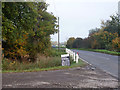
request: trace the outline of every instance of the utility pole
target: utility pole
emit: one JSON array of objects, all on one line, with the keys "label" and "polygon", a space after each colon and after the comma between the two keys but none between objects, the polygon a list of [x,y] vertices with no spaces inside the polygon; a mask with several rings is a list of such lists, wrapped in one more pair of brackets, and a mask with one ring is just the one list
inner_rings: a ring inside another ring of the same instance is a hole
[{"label": "utility pole", "polygon": [[118,14],[120,20],[120,0],[118,3]]},{"label": "utility pole", "polygon": [[58,19],[58,52],[60,48],[60,40],[59,29],[59,16]]},{"label": "utility pole", "polygon": [[[119,24],[120,22],[120,0],[118,3],[118,20],[119,18],[118,22]],[[118,29],[118,36],[120,37],[120,31]],[[120,27],[118,23],[118,28]]]}]

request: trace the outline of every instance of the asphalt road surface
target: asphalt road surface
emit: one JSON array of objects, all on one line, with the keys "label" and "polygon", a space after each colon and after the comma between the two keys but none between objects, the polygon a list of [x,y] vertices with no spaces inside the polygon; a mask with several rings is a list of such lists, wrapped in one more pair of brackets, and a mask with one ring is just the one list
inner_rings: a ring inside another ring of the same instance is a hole
[{"label": "asphalt road surface", "polygon": [[58,70],[44,71],[36,72],[32,72],[14,73],[3,73],[2,76],[2,87],[5,88],[117,88],[118,86],[118,80],[112,76],[107,73],[102,71],[102,70],[95,68],[97,69],[91,70],[92,66],[88,65],[84,67],[71,68],[71,69]]},{"label": "asphalt road surface", "polygon": [[118,71],[119,69],[120,71],[120,66],[118,70],[118,61],[119,61],[119,65],[120,63],[120,62],[118,59],[118,56],[112,55],[101,53],[89,51],[77,50],[71,50],[77,53],[78,52],[79,53],[79,57],[90,64],[91,64],[96,67],[103,70],[108,73],[118,78],[119,78],[120,74],[118,76]]}]

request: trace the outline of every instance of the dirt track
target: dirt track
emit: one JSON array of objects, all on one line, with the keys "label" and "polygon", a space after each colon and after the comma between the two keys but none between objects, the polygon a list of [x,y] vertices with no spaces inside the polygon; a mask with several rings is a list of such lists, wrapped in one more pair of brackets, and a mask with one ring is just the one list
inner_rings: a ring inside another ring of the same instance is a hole
[{"label": "dirt track", "polygon": [[104,88],[108,87],[113,88],[117,88],[118,84],[118,80],[110,75],[98,69],[92,67],[88,65],[88,66],[83,67],[79,67],[70,69],[60,70],[47,71],[35,72],[15,73],[3,73],[3,79],[2,84],[3,82],[3,88]]}]

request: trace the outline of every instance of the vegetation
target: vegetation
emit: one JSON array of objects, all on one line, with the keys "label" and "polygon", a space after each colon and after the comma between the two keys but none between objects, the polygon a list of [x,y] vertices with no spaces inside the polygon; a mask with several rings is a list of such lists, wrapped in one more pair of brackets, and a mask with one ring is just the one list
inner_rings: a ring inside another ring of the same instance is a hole
[{"label": "vegetation", "polygon": [[24,70],[19,69],[15,70],[3,70],[2,72],[6,73],[7,72],[31,72],[35,71],[33,72],[38,71],[44,71],[53,70],[66,69],[76,67],[81,67],[86,65],[82,60],[78,60],[80,61],[76,64],[77,63],[72,63],[71,66],[58,66],[46,68],[38,68],[40,67],[36,68],[38,67],[35,68],[35,67],[27,69],[22,69]]},{"label": "vegetation", "polygon": [[[54,49],[51,53],[50,55],[54,55],[52,57],[50,56],[51,57],[47,56],[48,57],[38,54],[37,56],[37,60],[35,62],[27,61],[23,61],[22,63],[16,60],[12,61],[6,58],[5,57],[2,61],[2,71],[5,72],[24,72],[33,71],[37,71],[52,70],[63,69],[75,67],[82,66],[86,65],[85,64],[83,61],[79,60],[79,63],[75,64],[77,63],[73,62],[72,58],[70,58],[71,65],[69,66],[61,66],[61,54],[65,54],[64,50],[60,50],[58,54],[58,51]],[[56,55],[55,53],[56,51]]]},{"label": "vegetation", "polygon": [[[73,37],[69,38],[69,40],[67,42],[67,48],[78,48],[93,49],[98,49],[93,51],[98,51],[107,53],[111,53],[114,54],[115,51],[116,52],[120,52],[120,22],[118,18],[118,15],[114,15],[109,17],[112,19],[106,21],[102,21],[101,23],[101,27],[99,28],[92,29],[89,31],[89,35],[88,37],[84,39],[80,38],[76,38],[76,39]],[[114,51],[114,52],[110,52],[110,51]],[[98,50],[99,49],[101,50]],[[116,54],[118,53],[115,53]]]},{"label": "vegetation", "polygon": [[26,61],[28,60],[22,60],[24,61],[20,62],[17,60],[10,61],[12,60],[5,58],[2,60],[2,70],[5,71],[13,70],[14,71],[20,71],[32,69],[40,68],[40,69],[44,68],[48,68],[52,67],[61,66],[61,54],[65,54],[64,50],[60,50],[58,53],[58,50],[52,49],[54,50],[50,50],[52,51],[48,53],[50,53],[48,56],[44,55],[39,54],[41,53],[37,54],[37,56],[36,61],[32,62],[31,60]]},{"label": "vegetation", "polygon": [[71,48],[74,49],[81,50],[90,51],[103,53],[114,55],[116,55],[120,56],[120,52],[112,51],[101,49],[92,49],[80,48]]},{"label": "vegetation", "polygon": [[38,68],[47,68],[51,67],[60,66],[61,64],[61,58],[59,57],[50,57],[40,56],[37,61],[33,63],[33,62],[26,61],[25,63],[25,61],[21,63],[18,61],[14,61],[10,62],[12,61],[8,59],[3,59],[2,61],[2,65],[3,71],[6,70],[15,70],[13,71],[20,70],[26,70]]},{"label": "vegetation", "polygon": [[32,71],[36,71],[56,69],[68,68],[77,66],[81,66],[83,64],[80,60],[79,64],[74,64],[74,62],[70,62],[74,65],[70,66],[61,67],[61,54],[65,54],[65,50],[64,49],[60,49],[59,51],[56,49],[52,49],[51,46],[50,35],[53,34],[57,33],[58,29],[57,31],[58,24],[57,26],[57,19],[52,13],[48,13],[47,10],[47,6],[49,5],[44,2],[3,2],[2,5],[2,36],[3,34],[2,41],[2,52],[3,50],[2,68],[3,72],[17,72]]},{"label": "vegetation", "polygon": [[57,56],[61,56],[61,54],[66,54],[65,50],[64,49],[60,49],[59,52],[57,48],[56,48],[54,49],[53,49],[49,51],[48,50],[47,56],[56,57]]},{"label": "vegetation", "polygon": [[44,2],[3,2],[2,7],[2,34],[3,36],[2,45],[4,57],[10,59],[11,61],[18,60],[21,62],[31,60],[32,62],[36,61],[37,55],[38,54],[43,54],[47,56],[47,51],[51,51],[51,46],[50,35],[56,33],[58,25],[57,24],[56,25],[57,21],[56,17],[52,14],[47,12],[47,7],[48,5]]},{"label": "vegetation", "polygon": [[[1,72],[6,73],[6,72],[37,72],[37,71],[59,70],[59,69],[68,69],[68,68],[73,68],[73,67],[82,67],[82,66],[85,66],[87,64],[83,62],[82,60],[79,60],[79,62],[77,64],[76,63],[73,63],[70,66],[54,66],[55,67],[39,68],[39,67],[34,67],[35,65],[33,66],[33,65],[31,65],[32,66],[32,68],[27,68],[26,70],[25,67],[23,66],[24,68],[21,69],[15,69],[16,70],[12,69],[11,71],[9,68],[8,70],[4,70]],[[28,65],[26,64],[27,66],[26,67],[28,66],[29,67],[30,65]],[[31,63],[32,64],[32,63]],[[22,65],[22,64],[21,65]]]},{"label": "vegetation", "polygon": [[72,48],[73,42],[76,40],[74,39],[76,38],[72,37],[68,39],[70,40],[67,41],[67,43],[66,47],[71,48]]},{"label": "vegetation", "polygon": [[37,69],[48,68],[52,67],[61,66],[61,54],[65,54],[65,52],[64,50],[60,50],[58,53],[58,50],[54,49],[51,48],[51,46],[50,35],[53,34],[57,33],[58,29],[57,31],[58,24],[57,26],[57,19],[52,13],[48,13],[47,10],[47,6],[49,5],[44,2],[3,2],[2,5],[2,47],[3,55],[2,63],[2,67],[3,71],[17,71],[32,70]]}]

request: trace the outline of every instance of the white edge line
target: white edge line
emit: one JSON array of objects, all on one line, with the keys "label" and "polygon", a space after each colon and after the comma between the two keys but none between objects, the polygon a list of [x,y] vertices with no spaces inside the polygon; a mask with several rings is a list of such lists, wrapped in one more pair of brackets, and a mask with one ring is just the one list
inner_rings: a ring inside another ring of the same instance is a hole
[{"label": "white edge line", "polygon": [[79,55],[79,59],[87,63],[87,64],[91,65],[93,64],[88,63],[88,62],[81,58],[80,57]]},{"label": "white edge line", "polygon": [[[115,75],[112,74],[112,73],[110,73],[109,71],[107,71],[100,68],[98,66],[97,68],[98,68],[103,71],[106,72],[108,74],[118,79],[119,77]],[[94,66],[94,65],[93,65],[81,58],[80,58],[80,56],[79,56],[79,59],[80,59],[88,64],[92,66]],[[96,67],[96,66],[95,66]]]}]

